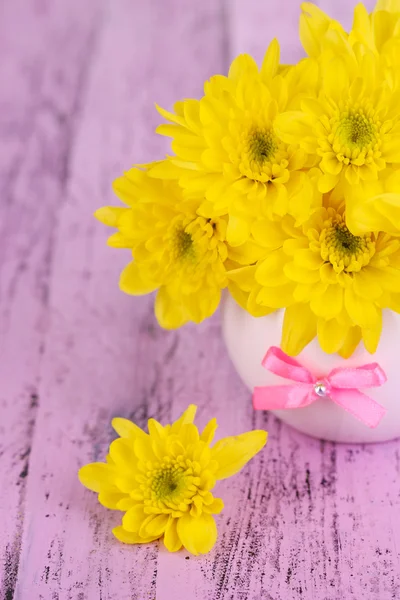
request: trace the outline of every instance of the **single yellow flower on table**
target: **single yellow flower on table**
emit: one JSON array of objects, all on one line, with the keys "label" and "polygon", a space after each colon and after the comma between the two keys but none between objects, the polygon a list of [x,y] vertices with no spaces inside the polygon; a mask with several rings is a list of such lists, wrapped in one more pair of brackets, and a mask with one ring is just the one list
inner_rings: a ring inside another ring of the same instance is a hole
[{"label": "single yellow flower on table", "polygon": [[260,430],[251,431],[237,436],[225,438],[211,446],[217,426],[216,420],[212,419],[200,434],[193,422],[197,407],[191,404],[178,420],[171,425],[163,426],[154,419],[148,421],[149,434],[145,432],[129,420],[120,418],[113,419],[112,424],[120,437],[111,443],[106,463],[90,463],[79,470],[79,479],[85,487],[98,493],[99,502],[105,507],[123,511],[122,525],[113,530],[115,537],[121,541],[129,544],[146,543],[162,537],[166,548],[173,553],[183,546],[194,555],[208,553],[217,541],[217,528],[213,515],[221,512],[224,506],[221,498],[215,498],[212,492],[217,480],[222,480],[235,474],[264,447],[267,439],[267,432]]},{"label": "single yellow flower on table", "polygon": [[[344,204],[340,199],[340,193],[336,190],[325,198],[325,206],[316,210],[309,220],[301,227],[295,227],[289,216],[272,224],[276,229],[276,237],[285,238],[280,247],[266,251],[265,258],[260,260],[256,267],[245,267],[234,273],[235,281],[255,290],[251,301],[267,310],[285,308],[281,346],[284,351],[291,355],[297,355],[316,335],[323,351],[330,353],[338,352],[348,359],[362,338],[367,351],[375,353],[382,329],[382,310],[388,308],[400,314],[400,240],[384,232],[370,231],[358,236],[352,234],[346,225]],[[260,222],[253,230],[254,238],[262,245],[264,224]]]},{"label": "single yellow flower on table", "polygon": [[103,207],[94,214],[101,222],[119,230],[108,239],[109,246],[132,249],[133,260],[121,273],[120,288],[128,294],[141,295],[158,290],[155,305],[155,312],[160,326],[170,329],[179,327],[188,321],[198,323],[213,314],[219,303],[222,289],[227,286],[226,265],[228,258],[241,264],[251,264],[255,258],[251,243],[230,249],[226,241],[227,218],[221,217],[210,218],[197,214],[201,199],[185,197],[177,182],[172,180],[160,180],[149,177],[147,171],[134,168],[114,182],[114,191],[127,207]]},{"label": "single yellow flower on table", "polygon": [[293,67],[281,69],[279,65],[279,47],[276,40],[271,43],[260,70],[250,55],[240,55],[232,63],[228,77],[214,76],[205,84],[204,97],[200,100],[187,100],[174,104],[174,114],[159,108],[159,112],[171,123],[161,125],[157,130],[160,134],[172,137],[172,149],[175,155],[159,167],[149,170],[154,177],[177,177],[181,186],[190,193],[201,193],[206,197],[198,212],[217,217],[228,214],[227,241],[236,247],[249,239],[251,222],[261,214],[268,216],[290,214],[302,222],[308,217],[310,206],[321,201],[306,172],[313,162],[298,142],[288,144],[277,137],[274,127],[275,121],[279,114],[296,104],[298,98],[310,91],[316,83],[318,70],[313,61],[306,60]]}]

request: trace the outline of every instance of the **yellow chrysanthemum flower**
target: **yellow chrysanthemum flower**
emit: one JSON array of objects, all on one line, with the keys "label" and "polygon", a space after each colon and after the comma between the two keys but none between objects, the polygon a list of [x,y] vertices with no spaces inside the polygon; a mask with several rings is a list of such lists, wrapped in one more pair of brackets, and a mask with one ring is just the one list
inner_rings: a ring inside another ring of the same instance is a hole
[{"label": "yellow chrysanthemum flower", "polygon": [[112,530],[117,539],[128,544],[146,543],[163,537],[165,547],[172,552],[178,551],[182,546],[195,555],[208,553],[217,541],[217,529],[213,514],[220,513],[224,505],[222,500],[213,496],[212,491],[217,481],[234,475],[265,446],[268,432],[260,430],[251,431],[237,436],[224,438],[211,447],[217,424],[215,418],[209,422],[201,434],[193,423],[197,407],[192,404],[173,425],[163,426],[152,418],[148,422],[148,434],[128,420],[120,418],[113,419],[112,424],[120,437],[111,443],[106,463],[90,463],[79,470],[79,479],[84,486],[98,493],[99,502],[105,507],[123,511],[122,525]]},{"label": "yellow chrysanthemum flower", "polygon": [[[260,260],[256,268],[250,267],[231,272],[235,284],[247,289],[255,288],[252,302],[270,309],[286,308],[282,336],[282,349],[291,355],[296,355],[317,335],[322,349],[328,353],[338,352],[345,358],[350,356],[362,337],[366,349],[371,353],[375,352],[380,337],[382,325],[382,309],[389,308],[400,313],[400,240],[382,232],[368,232],[356,237],[351,233],[345,223],[344,203],[339,200],[340,194],[336,191],[326,198],[326,206],[317,210],[302,227],[295,227],[292,218],[286,217],[280,222],[274,222],[276,239],[285,238],[281,246],[267,253],[265,259]],[[252,232],[260,245],[264,242],[262,234],[264,223],[260,222]],[[248,303],[246,308],[251,312],[252,306]]]},{"label": "yellow chrysanthemum flower", "polygon": [[279,66],[279,46],[275,39],[269,47],[260,70],[250,55],[241,55],[232,62],[228,77],[216,76],[205,84],[204,96],[200,101],[189,99],[174,105],[175,114],[159,108],[160,113],[173,124],[160,125],[157,132],[173,138],[172,149],[177,156],[149,171],[155,177],[178,177],[180,185],[190,193],[202,193],[205,199],[198,212],[215,217],[229,215],[227,238],[231,245],[240,245],[249,238],[251,222],[261,214],[269,217],[291,213],[300,223],[308,217],[310,207],[322,202],[304,169],[313,163],[299,144],[286,144],[275,135],[274,124],[278,115],[292,106],[295,100],[316,84],[318,71],[313,61],[304,61],[281,74]]},{"label": "yellow chrysanthemum flower", "polygon": [[320,157],[319,166],[323,174],[319,181],[319,190],[324,193],[331,190],[340,183],[348,188],[362,181],[368,186],[368,182],[377,180],[380,172],[388,166],[398,166],[400,162],[400,123],[399,119],[400,87],[396,82],[390,82],[381,72],[379,59],[367,51],[360,59],[355,55],[349,43],[345,43],[342,55],[322,54],[319,60],[321,83],[321,88],[317,98],[312,97],[302,100],[301,111],[289,111],[278,116],[276,120],[276,130],[281,139],[288,143],[299,144],[307,151]]},{"label": "yellow chrysanthemum flower", "polygon": [[133,169],[114,182],[114,192],[128,207],[105,207],[98,210],[94,215],[105,224],[117,228],[118,232],[109,238],[109,246],[131,248],[134,260],[121,273],[120,288],[128,294],[139,295],[158,290],[155,305],[155,312],[160,325],[166,328],[176,328],[189,321],[200,322],[213,314],[219,303],[222,289],[227,285],[225,262],[229,258],[243,264],[254,262],[251,244],[230,250],[226,242],[226,221],[223,217],[207,218],[196,213],[201,200],[187,200],[183,197],[182,190],[175,181],[162,181],[149,177],[146,171]]}]

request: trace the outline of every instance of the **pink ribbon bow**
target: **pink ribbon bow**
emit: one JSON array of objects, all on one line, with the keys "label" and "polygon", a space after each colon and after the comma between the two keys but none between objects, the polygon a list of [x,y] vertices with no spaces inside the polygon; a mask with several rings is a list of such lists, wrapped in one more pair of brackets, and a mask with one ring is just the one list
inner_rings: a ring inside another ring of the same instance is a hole
[{"label": "pink ribbon bow", "polygon": [[386,412],[386,409],[374,400],[358,389],[382,386],[387,380],[385,373],[377,363],[373,363],[358,367],[338,368],[334,369],[325,377],[317,377],[295,360],[287,355],[277,347],[270,347],[262,363],[265,368],[280,377],[292,380],[295,384],[261,387],[255,387],[253,397],[253,405],[256,410],[282,409],[297,408],[308,406],[320,398],[328,398],[367,425],[372,428],[376,427]]}]

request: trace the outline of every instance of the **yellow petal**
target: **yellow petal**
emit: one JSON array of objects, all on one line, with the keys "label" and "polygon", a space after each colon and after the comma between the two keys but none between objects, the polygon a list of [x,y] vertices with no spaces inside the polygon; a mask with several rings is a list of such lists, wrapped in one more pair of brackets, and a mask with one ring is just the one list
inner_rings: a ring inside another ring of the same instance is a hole
[{"label": "yellow petal", "polygon": [[126,237],[120,232],[116,232],[107,239],[107,244],[109,247],[116,248],[132,248],[134,244],[132,240]]},{"label": "yellow petal", "polygon": [[146,519],[142,524],[140,531],[140,535],[143,537],[160,537],[164,533],[169,519],[169,514],[164,514],[149,515]]},{"label": "yellow petal", "polygon": [[392,135],[388,138],[390,139],[384,143],[382,150],[382,156],[387,162],[398,163],[400,162],[400,135]]},{"label": "yellow petal", "polygon": [[274,127],[277,134],[285,143],[292,144],[301,144],[304,138],[307,138],[313,135],[314,126],[315,122],[311,116],[300,111],[288,111],[277,116],[274,123]]},{"label": "yellow petal", "polygon": [[390,13],[400,13],[400,0],[377,0],[377,2],[374,8],[374,12],[381,11],[386,11]]},{"label": "yellow petal", "polygon": [[217,461],[218,468],[215,474],[216,479],[224,479],[233,475],[242,469],[248,461],[252,458],[265,446],[267,439],[267,432],[262,430],[254,430],[240,435],[225,438],[216,443],[212,450],[212,459]]},{"label": "yellow petal", "polygon": [[253,58],[248,54],[241,54],[235,58],[231,64],[229,71],[228,77],[231,79],[237,79],[243,76],[248,76],[249,74],[258,75],[258,68],[257,64]]},{"label": "yellow petal", "polygon": [[99,503],[103,506],[109,509],[121,510],[118,506],[120,502],[125,500],[128,498],[127,495],[119,492],[100,492],[98,496]]},{"label": "yellow petal", "polygon": [[119,284],[121,290],[128,294],[135,295],[144,295],[150,293],[159,287],[159,283],[149,280],[139,268],[138,264],[134,261],[130,262],[121,273]]},{"label": "yellow petal", "polygon": [[351,288],[346,288],[344,297],[345,307],[350,317],[354,323],[364,329],[373,329],[377,326],[379,326],[380,316],[380,311],[374,303],[358,296]]},{"label": "yellow petal", "polygon": [[336,157],[333,153],[326,153],[323,157],[320,163],[320,167],[323,172],[333,175],[337,175],[341,172],[342,168],[342,164]]},{"label": "yellow petal", "polygon": [[262,64],[260,72],[262,78],[264,82],[269,82],[277,73],[278,68],[279,64],[280,54],[280,49],[278,40],[275,37],[270,44],[265,54]]},{"label": "yellow petal", "polygon": [[214,498],[211,504],[205,505],[203,506],[203,510],[208,513],[211,514],[218,514],[223,510],[224,506],[224,502],[219,498]]},{"label": "yellow petal", "polygon": [[[341,57],[336,57],[330,61],[329,66],[325,71],[323,83],[323,87],[328,96],[334,100],[339,102],[344,92],[348,94],[349,86],[349,70],[344,61]],[[336,171],[337,175],[340,171]],[[322,166],[320,167],[324,170]]]},{"label": "yellow petal", "polygon": [[254,287],[255,281],[255,276],[256,266],[248,266],[232,270],[227,273],[229,280],[233,282],[238,288],[244,291],[249,292]]},{"label": "yellow petal", "polygon": [[115,491],[115,469],[109,465],[104,463],[91,463],[80,468],[78,475],[80,482],[87,488],[96,492],[109,491],[107,490]]},{"label": "yellow petal", "polygon": [[216,542],[218,536],[215,520],[211,515],[203,513],[197,517],[193,517],[186,513],[178,519],[177,528],[177,533],[184,547],[190,552],[195,555],[204,554],[210,551]]},{"label": "yellow petal", "polygon": [[128,510],[123,517],[122,522],[123,527],[126,531],[133,532],[139,532],[140,529],[144,521],[147,519],[148,515],[144,511],[144,504],[137,504],[137,505]]},{"label": "yellow petal", "polygon": [[293,262],[288,262],[284,267],[284,272],[287,277],[291,280],[300,283],[310,283],[310,284],[319,282],[320,280],[319,272],[315,269],[311,269],[303,268]]},{"label": "yellow petal", "polygon": [[318,190],[322,193],[326,193],[330,191],[335,187],[339,180],[340,176],[338,175],[333,175],[329,173],[325,173],[319,178],[318,183]]},{"label": "yellow petal", "polygon": [[200,436],[200,440],[206,443],[207,444],[211,444],[214,438],[215,433],[218,426],[215,418],[212,418],[207,424],[203,430]]},{"label": "yellow petal", "polygon": [[107,206],[99,209],[94,213],[95,218],[96,218],[105,225],[113,227],[117,227],[120,216],[124,213],[129,209],[117,207]]},{"label": "yellow petal", "polygon": [[231,296],[239,306],[241,306],[244,310],[248,310],[248,306],[249,292],[244,291],[239,288],[234,282],[229,282],[228,287],[229,292]]},{"label": "yellow petal", "polygon": [[323,351],[329,354],[336,352],[342,348],[346,338],[349,327],[346,325],[341,324],[335,319],[328,320],[318,319],[318,340]]},{"label": "yellow petal", "polygon": [[355,202],[351,204],[350,210],[346,220],[351,231],[358,235],[372,231],[384,231],[393,235],[398,235],[400,232],[400,194],[396,193],[386,193],[370,198],[363,202]]},{"label": "yellow petal", "polygon": [[124,543],[131,544],[144,543],[148,543],[158,538],[154,537],[143,538],[138,535],[138,533],[126,531],[122,526],[118,526],[112,530],[115,537],[120,541]]},{"label": "yellow petal", "polygon": [[150,436],[156,440],[165,438],[166,433],[166,429],[159,422],[152,418],[151,417],[148,421],[148,428]]},{"label": "yellow petal", "polygon": [[294,282],[289,282],[288,284],[274,287],[262,287],[258,293],[256,299],[257,303],[270,308],[281,308],[289,306],[294,302],[293,294],[295,286]]},{"label": "yellow petal", "polygon": [[339,285],[331,285],[321,294],[316,293],[312,296],[310,306],[312,311],[318,316],[326,320],[332,319],[338,315],[342,311],[343,303],[343,288]]},{"label": "yellow petal", "polygon": [[113,428],[118,434],[122,438],[127,438],[134,439],[138,437],[148,438],[148,435],[144,431],[131,421],[124,418],[116,417],[113,418],[111,423]]},{"label": "yellow petal", "polygon": [[269,254],[264,260],[260,261],[255,274],[256,281],[262,285],[265,285],[273,287],[283,285],[287,282],[287,278],[284,272],[284,267],[288,259],[282,251],[278,250]]},{"label": "yellow petal", "polygon": [[157,457],[155,455],[152,448],[152,441],[149,435],[148,438],[138,438],[134,440],[134,452],[138,460],[144,463],[150,460],[156,460]]},{"label": "yellow petal", "polygon": [[172,297],[167,287],[163,285],[157,293],[155,304],[155,315],[159,325],[165,329],[175,329],[180,327],[189,320],[189,316],[183,305],[182,300],[176,297]]},{"label": "yellow petal", "polygon": [[180,550],[182,546],[182,543],[178,535],[177,530],[177,519],[170,517],[165,530],[164,537],[164,544],[169,552],[175,552]]},{"label": "yellow petal", "polygon": [[176,434],[180,433],[184,425],[191,424],[193,423],[197,410],[197,405],[190,404],[186,410],[182,414],[171,426],[171,433]]},{"label": "yellow petal", "polygon": [[298,355],[303,349],[317,335],[317,320],[309,305],[305,303],[300,303],[286,308],[283,322],[281,346],[283,351],[292,356]]},{"label": "yellow petal", "polygon": [[135,455],[132,441],[125,438],[118,438],[111,443],[110,448],[110,454],[112,459],[114,463],[118,469],[124,469],[128,471],[132,471],[135,467],[136,459]]},{"label": "yellow petal", "polygon": [[364,345],[368,352],[372,354],[376,352],[379,342],[382,331],[382,311],[380,311],[380,316],[379,320],[377,324],[374,328],[366,329],[362,329],[362,337]]},{"label": "yellow petal", "polygon": [[342,347],[338,351],[341,357],[345,359],[349,358],[353,353],[357,347],[361,339],[361,330],[358,326],[349,328],[345,339]]},{"label": "yellow petal", "polygon": [[245,243],[248,239],[250,235],[250,224],[245,220],[235,216],[231,214],[229,218],[227,230],[227,242],[234,247],[240,246]]},{"label": "yellow petal", "polygon": [[299,31],[301,43],[309,56],[318,57],[321,52],[321,42],[325,41],[329,29],[333,29],[342,32],[343,30],[340,24],[336,21],[330,18],[317,6],[310,2],[304,2],[301,4],[302,12],[300,18]]}]

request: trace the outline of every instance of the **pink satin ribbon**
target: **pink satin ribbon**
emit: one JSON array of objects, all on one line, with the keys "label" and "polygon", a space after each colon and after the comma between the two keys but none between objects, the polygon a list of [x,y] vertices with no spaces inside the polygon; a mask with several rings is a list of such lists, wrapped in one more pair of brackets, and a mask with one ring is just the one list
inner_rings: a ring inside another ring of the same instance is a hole
[{"label": "pink satin ribbon", "polygon": [[385,408],[358,389],[382,386],[387,380],[385,373],[377,363],[373,363],[357,367],[339,368],[333,369],[326,377],[317,377],[295,360],[287,355],[277,347],[270,347],[262,363],[266,369],[283,378],[293,380],[295,384],[261,387],[255,387],[253,395],[253,405],[256,410],[271,410],[297,408],[308,406],[322,397],[328,398],[371,428],[376,427],[386,412]]}]

